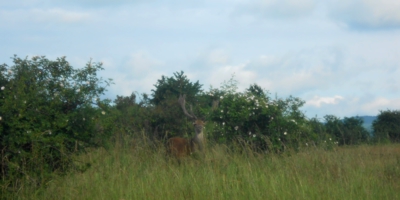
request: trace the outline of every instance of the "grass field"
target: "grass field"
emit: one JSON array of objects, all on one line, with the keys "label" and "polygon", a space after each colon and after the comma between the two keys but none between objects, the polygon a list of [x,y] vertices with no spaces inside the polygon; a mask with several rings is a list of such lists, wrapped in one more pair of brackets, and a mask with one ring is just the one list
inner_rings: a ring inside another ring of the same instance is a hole
[{"label": "grass field", "polygon": [[129,148],[117,148],[107,151],[103,149],[91,151],[78,157],[78,161],[93,163],[89,169],[81,173],[74,172],[69,175],[55,178],[39,190],[32,191],[27,187],[22,189],[16,194],[15,199],[113,199],[245,199],[249,200],[258,199],[369,199],[400,199],[400,145],[357,146],[347,147],[337,147],[328,151],[318,148],[311,148],[303,149],[299,152],[287,152],[283,154],[259,154],[242,151],[233,151],[222,145],[209,145],[204,155],[198,154],[184,160],[179,164],[173,160],[167,160],[162,145],[156,149],[143,145]]}]

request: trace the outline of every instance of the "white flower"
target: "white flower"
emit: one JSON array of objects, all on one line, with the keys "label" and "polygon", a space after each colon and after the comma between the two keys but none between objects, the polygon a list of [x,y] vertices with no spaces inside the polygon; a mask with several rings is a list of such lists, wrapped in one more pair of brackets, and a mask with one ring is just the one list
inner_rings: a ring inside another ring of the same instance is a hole
[{"label": "white flower", "polygon": [[221,113],[223,113],[223,110],[221,110]]},{"label": "white flower", "polygon": [[4,90],[6,88],[3,86],[2,85],[1,90]]},{"label": "white flower", "polygon": [[76,92],[80,92],[80,89],[77,89]]},{"label": "white flower", "polygon": [[105,111],[100,112],[104,115],[105,115]]},{"label": "white flower", "polygon": [[333,139],[329,138],[330,141]]},{"label": "white flower", "polygon": [[26,104],[26,101],[23,102]]},{"label": "white flower", "polygon": [[52,133],[50,129],[49,131],[49,135],[53,134]]},{"label": "white flower", "polygon": [[284,132],[284,135],[287,135],[287,132]]},{"label": "white flower", "polygon": [[236,126],[234,128],[235,130],[239,130],[237,129],[240,127]]},{"label": "white flower", "polygon": [[225,123],[225,122],[223,122],[222,124],[224,127]]},{"label": "white flower", "polygon": [[255,133],[254,135],[253,133],[253,137],[256,137]]},{"label": "white flower", "polygon": [[251,135],[251,131],[247,134]]},{"label": "white flower", "polygon": [[83,121],[85,121],[85,118],[83,118]]},{"label": "white flower", "polygon": [[306,144],[307,147],[308,145],[308,143],[304,143]]},{"label": "white flower", "polygon": [[282,141],[280,140],[282,139],[278,138],[279,141]]},{"label": "white flower", "polygon": [[0,115],[0,120],[1,122],[2,118]]},{"label": "white flower", "polygon": [[220,99],[223,99],[223,96],[220,96]]},{"label": "white flower", "polygon": [[64,87],[63,83],[60,83],[60,87]]}]

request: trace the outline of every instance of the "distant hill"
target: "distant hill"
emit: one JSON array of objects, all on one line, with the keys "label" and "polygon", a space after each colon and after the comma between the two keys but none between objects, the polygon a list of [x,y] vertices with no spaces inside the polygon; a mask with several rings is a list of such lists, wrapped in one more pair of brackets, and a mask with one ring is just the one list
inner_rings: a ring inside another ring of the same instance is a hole
[{"label": "distant hill", "polygon": [[364,120],[363,127],[364,127],[370,132],[372,133],[373,130],[372,125],[373,121],[376,120],[377,117],[375,116],[357,116]]}]

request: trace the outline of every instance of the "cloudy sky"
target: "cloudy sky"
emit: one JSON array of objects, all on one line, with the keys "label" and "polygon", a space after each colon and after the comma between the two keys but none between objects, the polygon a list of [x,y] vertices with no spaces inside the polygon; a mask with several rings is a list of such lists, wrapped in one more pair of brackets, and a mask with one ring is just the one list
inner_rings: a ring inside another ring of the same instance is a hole
[{"label": "cloudy sky", "polygon": [[400,0],[216,0],[58,0],[0,0],[0,63],[11,64],[11,58],[15,53],[20,57],[39,55],[44,55],[51,59],[63,56],[75,67],[81,67],[92,58],[95,62],[103,62],[105,70],[101,73],[102,77],[114,79],[115,84],[109,88],[106,97],[113,99],[118,95],[130,95],[133,91],[149,93],[158,79],[163,75],[172,76],[174,72],[183,70],[192,81],[198,81],[203,85],[203,89],[208,90],[210,86],[217,87],[234,74],[239,83],[239,89],[242,90],[251,84],[256,83],[272,94],[284,98],[291,95],[307,101],[303,109],[308,117],[322,117],[328,113],[340,117],[360,115],[377,115],[380,110],[393,109],[400,109]]}]

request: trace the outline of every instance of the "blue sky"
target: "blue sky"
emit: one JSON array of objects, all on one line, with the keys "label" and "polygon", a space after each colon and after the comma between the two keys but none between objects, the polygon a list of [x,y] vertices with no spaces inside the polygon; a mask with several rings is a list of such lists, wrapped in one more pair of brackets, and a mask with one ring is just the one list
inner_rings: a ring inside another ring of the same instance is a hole
[{"label": "blue sky", "polygon": [[194,0],[190,1],[178,0],[58,0],[16,0],[12,1],[0,0],[0,63],[10,63],[12,55],[16,54],[20,57],[40,55],[44,55],[51,59],[64,55],[74,67],[82,67],[91,59],[97,62],[103,62],[105,70],[99,75],[114,79],[115,84],[110,87],[106,97],[113,99],[118,95],[130,95],[133,91],[149,93],[158,79],[163,75],[172,76],[174,72],[183,70],[190,80],[199,82],[204,85],[203,89],[208,90],[211,85],[215,88],[234,74],[239,83],[239,90],[243,90],[255,82],[275,96],[284,97],[291,95],[307,101],[303,109],[308,117],[322,117],[328,113],[339,117],[361,115],[377,115],[380,110],[393,109],[400,109],[400,1],[396,0],[216,0]]}]

